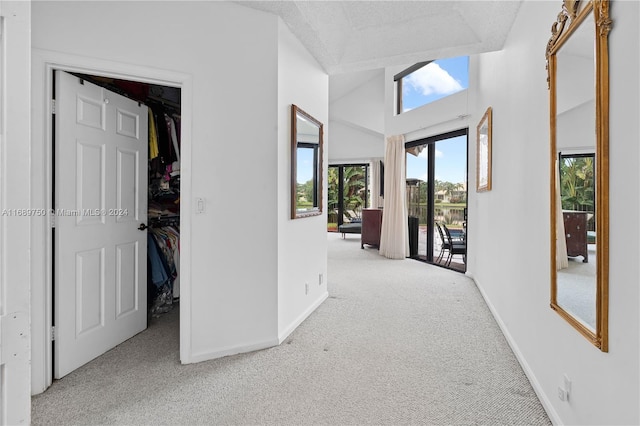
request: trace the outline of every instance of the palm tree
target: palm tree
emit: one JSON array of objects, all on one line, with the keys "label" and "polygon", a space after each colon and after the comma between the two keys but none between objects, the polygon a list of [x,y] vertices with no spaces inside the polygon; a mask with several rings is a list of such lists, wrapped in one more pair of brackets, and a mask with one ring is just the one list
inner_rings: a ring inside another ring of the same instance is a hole
[{"label": "palm tree", "polygon": [[581,210],[585,211],[592,210],[594,205],[594,196],[595,192],[594,183],[594,171],[593,156],[586,157],[569,157],[563,158],[560,164],[561,192],[562,208],[570,210]]},{"label": "palm tree", "polygon": [[339,190],[338,181],[339,180],[338,167],[329,167],[328,172],[328,208],[327,212],[328,216],[328,223],[338,223],[338,188]]},{"label": "palm tree", "polygon": [[337,167],[329,167],[328,172],[328,207],[330,210],[337,209],[338,205],[338,182],[339,176]]},{"label": "palm tree", "polygon": [[358,211],[365,203],[366,194],[365,193],[365,169],[361,166],[349,166],[344,168],[344,180],[343,199],[345,210],[351,210]]}]

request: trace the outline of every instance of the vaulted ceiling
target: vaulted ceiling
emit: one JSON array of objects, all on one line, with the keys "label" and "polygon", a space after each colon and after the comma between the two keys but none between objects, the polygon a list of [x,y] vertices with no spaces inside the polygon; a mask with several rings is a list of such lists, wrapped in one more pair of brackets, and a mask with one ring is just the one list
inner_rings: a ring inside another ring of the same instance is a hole
[{"label": "vaulted ceiling", "polygon": [[[237,1],[241,5],[278,15],[329,75],[329,93],[330,117],[332,121],[382,139],[384,132],[384,68],[392,66],[407,66],[423,61],[470,55],[502,49],[523,0],[415,0],[367,1],[328,1]],[[368,99],[368,123],[361,120],[362,114],[350,115],[348,108],[342,108],[343,102],[352,93],[358,93],[366,85],[369,93],[378,91]],[[383,82],[378,85],[369,84],[374,80]]]},{"label": "vaulted ceiling", "polygon": [[279,15],[293,33],[324,68],[329,75],[382,68],[393,65],[410,64],[427,60],[487,52],[501,49],[519,8],[522,0],[446,1],[241,1],[242,5]]}]

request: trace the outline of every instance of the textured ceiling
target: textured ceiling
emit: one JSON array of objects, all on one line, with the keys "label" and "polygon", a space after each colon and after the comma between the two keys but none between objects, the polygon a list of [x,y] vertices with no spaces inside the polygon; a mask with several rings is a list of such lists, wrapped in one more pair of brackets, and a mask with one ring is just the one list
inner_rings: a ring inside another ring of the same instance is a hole
[{"label": "textured ceiling", "polygon": [[480,53],[501,49],[521,4],[521,0],[453,1],[395,1],[238,1],[242,5],[278,15],[330,75],[351,72],[383,68],[388,66],[409,64],[427,60]]}]

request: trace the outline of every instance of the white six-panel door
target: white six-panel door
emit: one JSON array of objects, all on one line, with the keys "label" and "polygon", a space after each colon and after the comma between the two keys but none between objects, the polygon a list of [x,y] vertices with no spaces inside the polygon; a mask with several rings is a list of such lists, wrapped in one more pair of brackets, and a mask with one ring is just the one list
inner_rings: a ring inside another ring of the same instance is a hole
[{"label": "white six-panel door", "polygon": [[145,329],[147,318],[146,284],[147,270],[147,231],[137,229],[147,221],[147,186],[148,116],[147,107],[122,96],[61,71],[56,71],[55,164],[54,309],[55,332],[54,353],[54,377],[60,378]]}]

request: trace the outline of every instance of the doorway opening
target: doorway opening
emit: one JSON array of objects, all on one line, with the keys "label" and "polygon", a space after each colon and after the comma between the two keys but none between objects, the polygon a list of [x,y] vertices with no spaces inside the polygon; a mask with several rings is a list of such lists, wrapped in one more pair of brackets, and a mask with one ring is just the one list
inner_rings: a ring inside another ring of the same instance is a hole
[{"label": "doorway opening", "polygon": [[328,199],[327,228],[328,232],[337,232],[342,225],[349,224],[357,224],[361,223],[362,217],[362,210],[369,207],[370,203],[369,174],[369,164],[342,164],[340,165],[329,165],[328,172]]},{"label": "doorway opening", "polygon": [[409,232],[410,254],[412,258],[462,272],[466,272],[466,245],[468,153],[468,130],[466,128],[419,140],[406,143],[406,195],[409,219]]},{"label": "doorway opening", "polygon": [[180,264],[181,88],[56,70],[53,79],[54,116],[52,120],[52,211],[55,224],[52,228],[52,324],[55,330],[51,353],[53,378],[60,378],[152,325],[159,316],[172,312],[179,330]]}]

